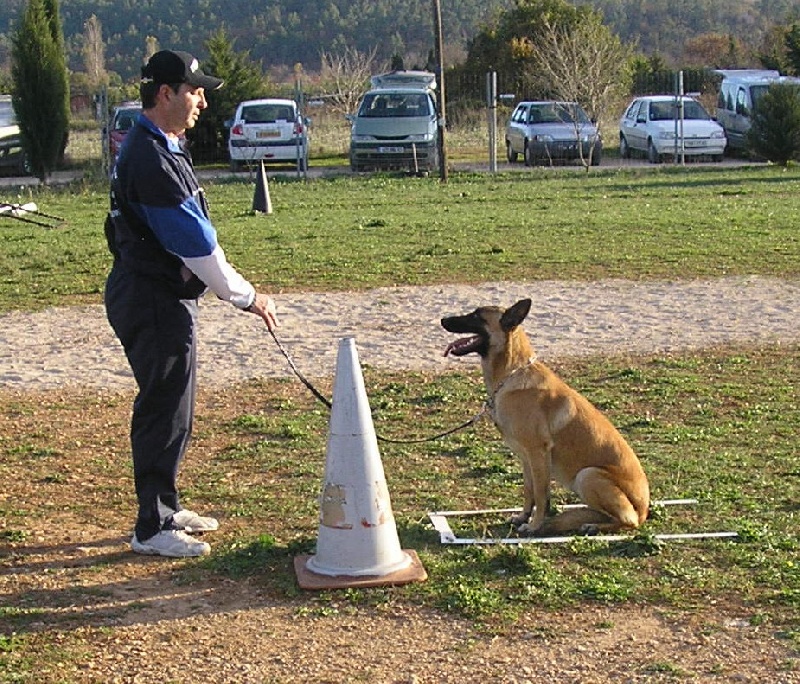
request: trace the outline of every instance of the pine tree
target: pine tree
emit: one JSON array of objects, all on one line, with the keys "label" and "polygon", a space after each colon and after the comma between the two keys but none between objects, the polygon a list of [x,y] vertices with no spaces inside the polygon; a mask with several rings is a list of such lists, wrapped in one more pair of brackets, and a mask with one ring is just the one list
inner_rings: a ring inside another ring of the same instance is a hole
[{"label": "pine tree", "polygon": [[58,0],[29,0],[17,30],[12,38],[12,62],[13,104],[19,123],[23,144],[33,171],[45,184],[63,155],[67,140],[69,123],[69,84],[63,46],[63,38],[58,17]]},{"label": "pine tree", "polygon": [[251,61],[248,52],[234,52],[235,41],[229,38],[224,28],[220,28],[205,44],[210,58],[202,63],[202,70],[224,80],[225,84],[220,90],[206,93],[208,108],[188,135],[192,145],[192,155],[197,160],[226,158],[227,135],[224,122],[232,117],[237,105],[241,101],[265,96],[265,83],[259,66]]}]

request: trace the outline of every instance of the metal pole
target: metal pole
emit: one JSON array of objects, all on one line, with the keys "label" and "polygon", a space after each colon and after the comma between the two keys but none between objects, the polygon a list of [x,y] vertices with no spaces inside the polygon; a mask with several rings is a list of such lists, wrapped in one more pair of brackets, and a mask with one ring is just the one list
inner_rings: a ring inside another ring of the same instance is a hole
[{"label": "metal pole", "polygon": [[438,135],[439,166],[441,182],[447,182],[448,178],[445,137],[446,127],[444,70],[443,65],[443,39],[440,0],[433,0],[434,25],[435,33],[435,50],[437,83]]},{"label": "metal pole", "polygon": [[487,72],[487,97],[489,136],[489,170],[493,173],[497,173],[497,75],[495,71]]},{"label": "metal pole", "polygon": [[684,96],[684,73],[681,69],[678,74],[679,81],[678,85],[679,97],[680,145],[680,163],[685,165],[685,150],[684,127],[684,120],[685,112],[683,96]]}]

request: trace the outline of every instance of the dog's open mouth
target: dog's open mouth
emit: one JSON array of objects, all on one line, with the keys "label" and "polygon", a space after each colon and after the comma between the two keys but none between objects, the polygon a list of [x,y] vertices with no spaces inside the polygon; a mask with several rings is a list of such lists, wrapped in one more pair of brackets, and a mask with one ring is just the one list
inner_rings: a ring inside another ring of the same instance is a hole
[{"label": "dog's open mouth", "polygon": [[482,343],[482,337],[479,335],[473,335],[473,336],[456,340],[448,345],[444,353],[445,357],[451,354],[455,356],[460,356],[477,351],[480,347]]}]

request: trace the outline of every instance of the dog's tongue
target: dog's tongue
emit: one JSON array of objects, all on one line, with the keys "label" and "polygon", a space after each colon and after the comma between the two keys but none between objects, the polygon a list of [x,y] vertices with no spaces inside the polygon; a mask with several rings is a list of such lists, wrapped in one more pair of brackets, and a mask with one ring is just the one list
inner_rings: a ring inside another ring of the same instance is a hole
[{"label": "dog's tongue", "polygon": [[469,352],[478,340],[478,335],[465,338],[460,338],[450,343],[445,350],[444,355],[445,357],[452,353],[457,356],[459,356]]}]

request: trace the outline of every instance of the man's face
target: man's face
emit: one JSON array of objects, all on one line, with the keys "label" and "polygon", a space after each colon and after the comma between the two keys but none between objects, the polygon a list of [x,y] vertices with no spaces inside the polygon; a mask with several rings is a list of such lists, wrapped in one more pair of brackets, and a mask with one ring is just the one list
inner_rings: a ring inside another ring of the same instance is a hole
[{"label": "man's face", "polygon": [[167,86],[162,92],[165,99],[166,113],[168,117],[170,130],[165,132],[181,135],[186,129],[194,128],[201,111],[207,107],[203,87],[196,87],[186,84],[181,84],[177,93]]}]

